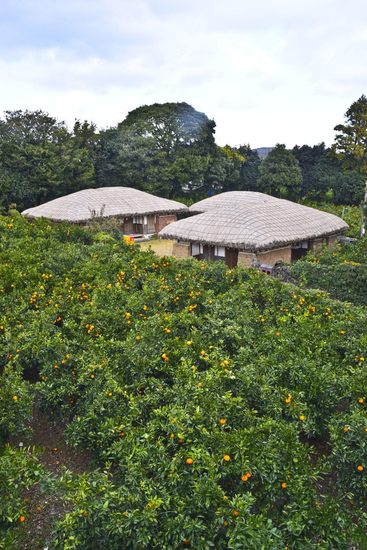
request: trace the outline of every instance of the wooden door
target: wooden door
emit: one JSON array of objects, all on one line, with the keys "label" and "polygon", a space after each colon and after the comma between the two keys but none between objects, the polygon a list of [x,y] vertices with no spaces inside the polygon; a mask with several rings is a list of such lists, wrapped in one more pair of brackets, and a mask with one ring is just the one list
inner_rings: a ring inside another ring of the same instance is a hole
[{"label": "wooden door", "polygon": [[125,234],[129,234],[133,233],[133,225],[132,218],[128,218],[124,220],[123,231]]},{"label": "wooden door", "polygon": [[206,245],[204,245],[203,248],[203,259],[210,261],[214,259],[214,246]]},{"label": "wooden door", "polygon": [[226,248],[225,253],[225,261],[226,265],[230,268],[233,268],[237,266],[238,260],[238,250],[234,249]]}]

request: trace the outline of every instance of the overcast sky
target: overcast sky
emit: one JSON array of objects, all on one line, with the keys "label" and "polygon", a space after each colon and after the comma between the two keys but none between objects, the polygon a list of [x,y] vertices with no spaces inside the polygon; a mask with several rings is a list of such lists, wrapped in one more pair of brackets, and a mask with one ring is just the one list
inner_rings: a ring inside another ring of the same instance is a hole
[{"label": "overcast sky", "polygon": [[77,118],[93,121],[101,128],[117,124],[130,111],[144,103],[185,101],[216,120],[216,143],[236,145],[247,143],[254,147],[284,143],[289,147],[298,144],[333,143],[335,124],[343,122],[345,112],[351,103],[367,92],[367,5],[365,0],[223,0],[0,0],[0,111],[18,109],[41,109],[70,124]]}]

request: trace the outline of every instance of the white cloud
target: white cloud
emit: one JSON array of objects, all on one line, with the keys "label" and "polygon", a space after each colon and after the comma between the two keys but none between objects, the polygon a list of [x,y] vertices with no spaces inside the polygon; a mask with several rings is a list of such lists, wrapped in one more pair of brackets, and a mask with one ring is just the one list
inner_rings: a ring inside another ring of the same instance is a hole
[{"label": "white cloud", "polygon": [[62,2],[27,0],[18,1],[2,0],[0,32],[0,109],[42,109],[71,123],[75,118],[89,119],[104,127],[121,121],[129,111],[142,104],[169,101],[186,101],[217,121],[217,142],[235,144],[249,142],[252,146],[271,145],[281,141],[289,145],[333,140],[333,126],[343,120],[343,112],[367,89],[367,34],[359,16],[365,10],[361,0],[352,0],[347,4],[338,0],[298,0],[265,0],[260,4],[231,0],[224,2],[205,0],[140,0],[133,3],[127,0],[66,0]]}]

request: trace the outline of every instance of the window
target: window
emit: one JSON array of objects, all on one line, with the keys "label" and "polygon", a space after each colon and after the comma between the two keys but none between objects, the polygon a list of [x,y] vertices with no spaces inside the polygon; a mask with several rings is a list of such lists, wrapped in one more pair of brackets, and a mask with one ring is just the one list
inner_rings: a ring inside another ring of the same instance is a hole
[{"label": "window", "polygon": [[191,252],[192,256],[197,256],[202,254],[203,252],[203,245],[200,243],[192,243],[191,248]]},{"label": "window", "polygon": [[309,241],[299,241],[295,243],[292,246],[293,249],[309,249]]},{"label": "window", "polygon": [[219,257],[225,257],[225,247],[217,247],[216,245],[214,252],[214,256]]}]

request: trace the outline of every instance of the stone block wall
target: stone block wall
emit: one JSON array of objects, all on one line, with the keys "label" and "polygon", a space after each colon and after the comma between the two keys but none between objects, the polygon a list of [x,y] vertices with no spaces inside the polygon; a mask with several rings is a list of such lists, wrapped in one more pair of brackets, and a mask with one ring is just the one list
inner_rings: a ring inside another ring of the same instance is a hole
[{"label": "stone block wall", "polygon": [[327,238],[327,243],[329,248],[334,248],[338,241],[338,236],[336,235],[332,235]]},{"label": "stone block wall", "polygon": [[186,258],[191,257],[191,247],[190,243],[181,243],[175,242],[173,245],[172,252],[173,256],[177,257],[178,258]]},{"label": "stone block wall", "polygon": [[252,253],[247,253],[240,251],[238,255],[238,261],[237,265],[240,267],[244,267],[247,268],[252,266],[255,261],[256,263],[256,255]]},{"label": "stone block wall", "polygon": [[315,238],[317,239],[313,239],[310,243],[310,249],[314,251],[317,251],[321,249],[326,243],[325,239],[321,238]]},{"label": "stone block wall", "polygon": [[319,250],[324,246],[328,246],[329,248],[333,248],[337,243],[338,239],[338,235],[331,235],[327,237],[321,237],[313,239],[310,243],[310,249],[314,251],[318,251]]},{"label": "stone block wall", "polygon": [[274,265],[277,261],[281,261],[287,263],[291,263],[291,257],[292,253],[291,250],[291,246],[275,249],[260,253],[257,254],[257,259],[258,263],[263,264],[267,264]]}]

